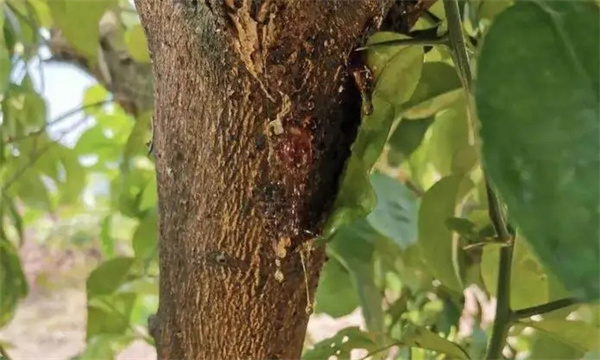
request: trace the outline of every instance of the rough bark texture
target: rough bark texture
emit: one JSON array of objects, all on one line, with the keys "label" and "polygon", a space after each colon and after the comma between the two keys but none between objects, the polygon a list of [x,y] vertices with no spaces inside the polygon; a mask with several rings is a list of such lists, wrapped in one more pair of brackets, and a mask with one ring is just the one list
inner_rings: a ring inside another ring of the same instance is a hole
[{"label": "rough bark texture", "polygon": [[160,305],[152,329],[160,359],[299,359],[319,272],[325,259],[324,249],[312,249],[307,244],[318,233],[325,214],[335,195],[338,178],[360,120],[360,96],[349,82],[345,65],[351,50],[376,28],[391,4],[391,0],[337,1],[249,0],[136,0],[153,56],[155,86],[154,142],[158,181],[160,224]]}]

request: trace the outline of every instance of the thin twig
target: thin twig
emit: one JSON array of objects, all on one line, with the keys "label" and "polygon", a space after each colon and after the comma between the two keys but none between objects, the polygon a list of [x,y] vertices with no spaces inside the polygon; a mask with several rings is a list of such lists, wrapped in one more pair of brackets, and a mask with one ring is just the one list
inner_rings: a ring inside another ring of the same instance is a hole
[{"label": "thin twig", "polygon": [[84,117],[73,126],[66,130],[62,132],[58,138],[54,141],[52,141],[47,144],[36,153],[31,155],[28,162],[16,171],[4,184],[0,190],[0,192],[4,193],[32,166],[38,161],[40,157],[46,153],[46,152],[66,135],[80,126],[85,123],[88,117]]},{"label": "thin twig", "polygon": [[573,305],[580,304],[581,302],[580,300],[573,298],[565,298],[557,300],[551,302],[536,306],[517,310],[512,313],[512,321],[516,321],[520,319],[528,318],[535,315],[541,315]]},{"label": "thin twig", "polygon": [[104,100],[95,103],[83,105],[76,108],[70,110],[62,114],[56,118],[48,122],[42,127],[39,129],[24,135],[16,137],[10,137],[6,140],[6,144],[14,143],[28,138],[42,134],[48,127],[55,125],[63,121],[73,115],[90,108],[99,107],[113,102],[113,100]]},{"label": "thin twig", "polygon": [[419,45],[424,46],[447,45],[449,44],[449,40],[446,36],[442,36],[444,37],[428,39],[412,38],[400,39],[385,41],[377,43],[369,44],[362,47],[357,48],[353,51],[363,51],[379,47],[394,46]]}]

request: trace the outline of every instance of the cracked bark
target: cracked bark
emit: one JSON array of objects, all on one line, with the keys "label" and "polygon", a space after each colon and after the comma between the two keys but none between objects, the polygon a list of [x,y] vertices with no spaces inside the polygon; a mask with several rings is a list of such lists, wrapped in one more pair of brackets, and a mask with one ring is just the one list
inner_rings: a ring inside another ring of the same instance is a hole
[{"label": "cracked bark", "polygon": [[159,247],[160,275],[160,303],[157,315],[152,321],[159,359],[296,359],[300,356],[313,296],[325,255],[324,249],[310,249],[309,241],[320,232],[322,221],[335,195],[338,179],[360,120],[360,95],[349,83],[346,68],[347,55],[374,30],[391,5],[393,0],[336,1],[246,0],[136,0],[153,56],[155,153],[158,182],[160,234]]}]

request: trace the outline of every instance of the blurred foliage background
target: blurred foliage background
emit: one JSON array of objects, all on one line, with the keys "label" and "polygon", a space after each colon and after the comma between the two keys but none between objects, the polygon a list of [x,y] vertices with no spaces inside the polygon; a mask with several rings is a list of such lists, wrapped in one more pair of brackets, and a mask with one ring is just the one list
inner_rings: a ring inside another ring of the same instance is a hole
[{"label": "blurred foliage background", "polygon": [[[440,0],[415,24],[413,37],[384,31],[372,36],[364,53],[367,64],[374,70],[373,113],[365,117],[341,182],[340,191],[329,223],[332,237],[327,245],[329,258],[318,287],[304,357],[310,359],[362,357],[406,359],[483,359],[491,336],[498,279],[508,281],[509,332],[504,354],[509,359],[600,359],[600,317],[597,304],[600,280],[598,230],[599,172],[599,11],[597,2],[537,1],[524,2],[471,0],[458,2],[468,64],[457,53],[452,21]],[[74,344],[58,354],[66,359],[111,359],[132,344],[147,343],[129,356],[141,358],[154,357],[146,325],[158,304],[156,180],[147,144],[151,137],[152,85],[149,56],[143,30],[131,1],[0,0],[0,354],[5,358],[43,357],[60,343]],[[83,71],[95,81],[81,94],[63,94],[81,101],[77,107],[51,117],[43,77],[44,67],[61,62]],[[490,178],[508,209],[509,230],[516,235],[514,242],[499,238],[490,219],[486,177]],[[418,32],[435,35],[441,45],[409,45],[401,40],[418,40]],[[508,245],[514,252],[508,274],[500,265],[501,253]],[[51,325],[47,320],[59,313],[66,316]],[[558,301],[561,307],[537,308]],[[372,45],[386,41],[397,41],[391,45]]]}]

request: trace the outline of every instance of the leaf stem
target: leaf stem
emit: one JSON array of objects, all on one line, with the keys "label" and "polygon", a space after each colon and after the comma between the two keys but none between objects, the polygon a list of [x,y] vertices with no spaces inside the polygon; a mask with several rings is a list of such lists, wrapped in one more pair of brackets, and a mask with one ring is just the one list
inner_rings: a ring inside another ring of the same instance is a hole
[{"label": "leaf stem", "polygon": [[512,314],[512,320],[513,322],[524,318],[528,318],[535,315],[540,315],[560,309],[573,305],[581,303],[578,299],[572,298],[565,298],[557,300],[551,302],[540,305],[522,309],[514,311]]}]

